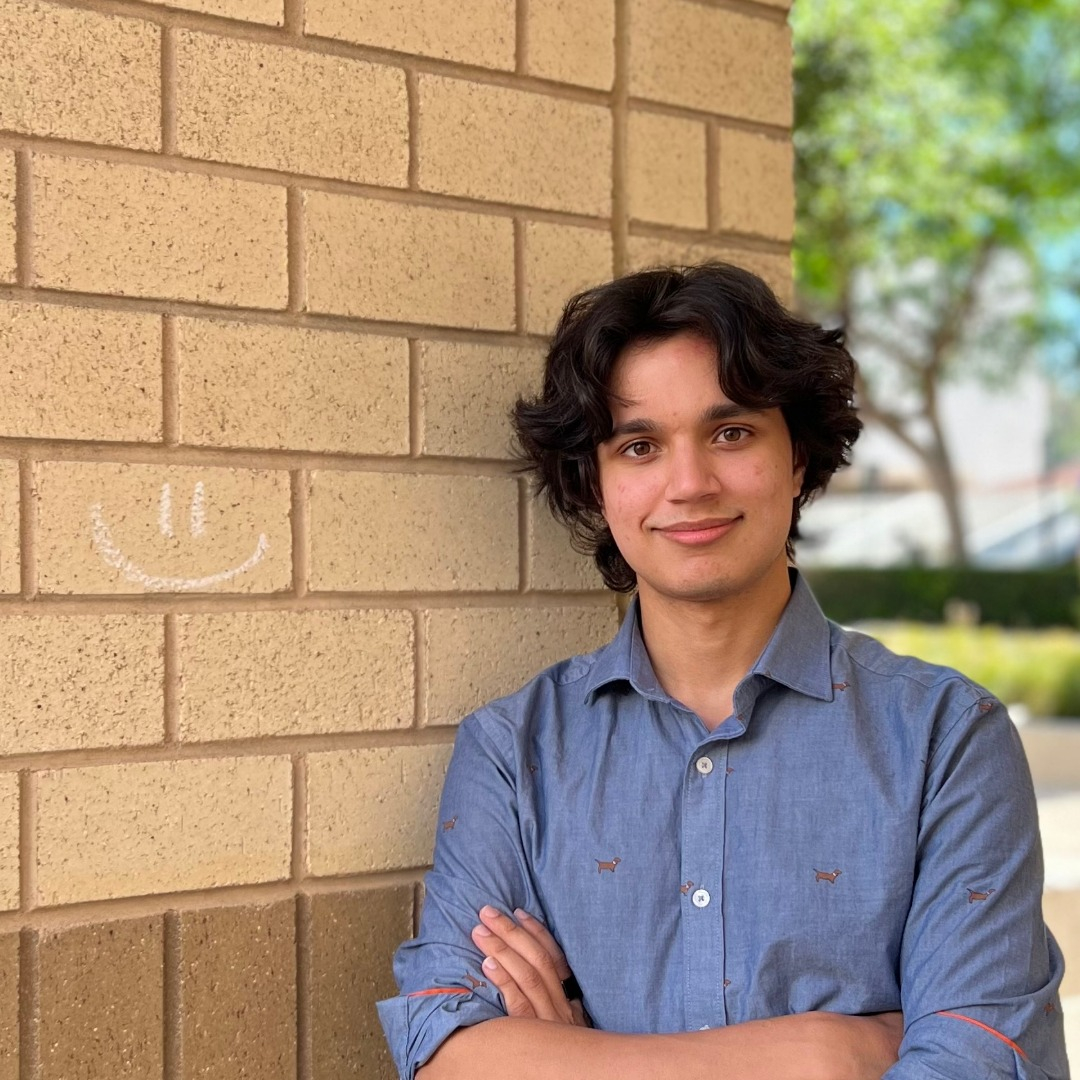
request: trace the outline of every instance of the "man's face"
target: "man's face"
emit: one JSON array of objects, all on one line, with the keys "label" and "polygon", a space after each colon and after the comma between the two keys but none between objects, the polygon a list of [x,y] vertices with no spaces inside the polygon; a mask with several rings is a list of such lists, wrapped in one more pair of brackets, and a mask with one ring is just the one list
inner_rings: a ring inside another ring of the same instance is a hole
[{"label": "man's face", "polygon": [[636,572],[643,604],[652,596],[697,601],[752,597],[760,590],[787,588],[785,544],[791,521],[793,499],[800,493],[804,469],[795,466],[791,438],[779,408],[752,411],[730,401],[720,389],[715,348],[697,336],[685,334],[659,342],[629,348],[616,363],[611,384],[614,433],[597,451],[603,515],[624,558]]}]

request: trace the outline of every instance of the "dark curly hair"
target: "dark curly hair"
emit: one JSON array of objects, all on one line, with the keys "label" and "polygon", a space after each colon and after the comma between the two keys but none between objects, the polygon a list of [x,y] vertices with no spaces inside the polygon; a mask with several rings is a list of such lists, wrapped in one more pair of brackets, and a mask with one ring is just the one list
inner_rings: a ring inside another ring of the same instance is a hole
[{"label": "dark curly hair", "polygon": [[794,503],[786,550],[793,557],[800,510],[849,459],[849,452],[862,427],[853,404],[854,362],[844,345],[842,330],[828,330],[788,313],[762,279],[746,270],[717,261],[695,266],[657,268],[634,273],[578,294],[567,303],[550,344],[540,396],[518,399],[512,411],[518,458],[557,518],[569,528],[574,548],[594,557],[607,587],[625,593],[636,586],[636,574],[622,556],[601,513],[596,450],[612,433],[609,384],[616,362],[629,346],[662,341],[684,333],[696,334],[717,347],[719,387],[732,402],[753,409],[780,407],[789,430],[797,463],[805,468],[802,488]]}]

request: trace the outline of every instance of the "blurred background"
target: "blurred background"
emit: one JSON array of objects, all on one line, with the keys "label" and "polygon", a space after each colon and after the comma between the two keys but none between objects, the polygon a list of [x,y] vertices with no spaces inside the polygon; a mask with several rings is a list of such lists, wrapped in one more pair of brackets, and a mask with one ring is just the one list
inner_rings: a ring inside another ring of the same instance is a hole
[{"label": "blurred background", "polygon": [[1047,869],[1046,918],[1071,963],[1063,989],[1072,1060],[1080,1060],[1080,0],[797,0],[792,11],[796,57],[796,292],[801,310],[826,324],[843,326],[862,373],[857,393],[865,427],[848,468],[805,514],[799,558],[828,615],[846,624],[862,626],[896,650],[960,668],[1009,704],[1026,747],[1036,783]]}]

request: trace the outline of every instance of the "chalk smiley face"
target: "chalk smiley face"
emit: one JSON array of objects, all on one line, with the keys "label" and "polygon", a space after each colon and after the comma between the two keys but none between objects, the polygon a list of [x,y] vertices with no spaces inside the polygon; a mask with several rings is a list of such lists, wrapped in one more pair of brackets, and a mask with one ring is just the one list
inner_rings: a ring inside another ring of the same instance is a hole
[{"label": "chalk smiley face", "polygon": [[[269,538],[260,531],[253,552],[240,563],[211,573],[188,577],[156,574],[145,569],[126,555],[116,543],[105,515],[103,504],[98,501],[89,507],[93,547],[105,564],[119,571],[126,580],[152,591],[203,591],[211,589],[253,569],[266,555],[270,547]],[[203,481],[198,481],[194,486],[190,507],[188,532],[193,539],[201,538],[206,531],[206,515],[207,511],[206,490]],[[161,487],[158,505],[158,527],[161,536],[171,541],[176,538],[172,508],[172,486],[167,480]]]}]

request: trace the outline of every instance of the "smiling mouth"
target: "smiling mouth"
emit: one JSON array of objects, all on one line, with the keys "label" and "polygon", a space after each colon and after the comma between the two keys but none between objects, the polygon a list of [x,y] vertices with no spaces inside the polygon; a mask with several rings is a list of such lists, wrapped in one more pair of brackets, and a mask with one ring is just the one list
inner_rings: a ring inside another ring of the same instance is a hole
[{"label": "smiling mouth", "polygon": [[732,516],[731,518],[718,518],[679,522],[658,528],[656,531],[667,538],[681,544],[693,545],[706,544],[727,534],[741,518]]}]

